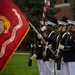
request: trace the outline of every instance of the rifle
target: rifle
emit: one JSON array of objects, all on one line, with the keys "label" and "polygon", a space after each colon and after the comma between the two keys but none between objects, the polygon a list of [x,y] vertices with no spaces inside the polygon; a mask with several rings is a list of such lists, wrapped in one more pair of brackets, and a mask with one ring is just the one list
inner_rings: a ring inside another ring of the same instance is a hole
[{"label": "rifle", "polygon": [[59,49],[59,53],[57,59],[56,57],[57,69],[58,70],[62,69],[61,68],[61,63],[63,55],[63,50]]},{"label": "rifle", "polygon": [[30,49],[30,52],[28,62],[28,66],[32,66],[32,62],[31,58],[32,54],[32,49]]},{"label": "rifle", "polygon": [[57,66],[57,70],[60,70],[61,68],[61,61],[63,54],[63,52],[60,48],[61,39],[59,35],[58,35],[57,39],[58,37],[58,47],[56,55],[57,56],[56,59]]},{"label": "rifle", "polygon": [[32,60],[30,59],[31,55],[29,55],[28,66],[32,66]]},{"label": "rifle", "polygon": [[36,41],[35,37],[32,41],[30,49],[30,52],[28,62],[28,66],[32,66],[32,62],[31,57],[34,53],[34,52]]},{"label": "rifle", "polygon": [[31,57],[33,54],[33,45],[31,43],[30,52],[28,62],[28,66],[32,66],[32,62]]}]

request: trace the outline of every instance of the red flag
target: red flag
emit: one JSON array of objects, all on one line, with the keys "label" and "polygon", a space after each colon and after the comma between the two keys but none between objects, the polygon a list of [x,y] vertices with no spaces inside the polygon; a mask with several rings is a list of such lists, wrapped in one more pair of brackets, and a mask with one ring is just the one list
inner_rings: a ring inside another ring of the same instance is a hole
[{"label": "red flag", "polygon": [[29,28],[29,24],[27,20],[27,19],[20,10],[14,3],[12,0],[0,0],[0,73],[2,71],[5,66],[12,55],[16,50],[17,48],[20,44],[23,39],[26,35],[30,27]]},{"label": "red flag", "polygon": [[46,13],[49,9],[50,11],[50,0],[44,0],[44,5],[42,18],[42,23],[43,21],[42,26],[45,25],[45,19]]}]

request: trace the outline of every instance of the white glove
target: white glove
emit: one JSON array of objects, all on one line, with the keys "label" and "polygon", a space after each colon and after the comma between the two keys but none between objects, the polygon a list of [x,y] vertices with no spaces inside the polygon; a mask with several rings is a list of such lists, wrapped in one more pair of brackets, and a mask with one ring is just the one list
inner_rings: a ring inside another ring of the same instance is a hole
[{"label": "white glove", "polygon": [[52,44],[49,44],[49,47],[52,48]]},{"label": "white glove", "polygon": [[37,36],[40,40],[41,39],[43,38],[41,34],[37,34]]},{"label": "white glove", "polygon": [[54,62],[54,60],[49,58],[49,61]]},{"label": "white glove", "polygon": [[35,53],[31,58],[31,60],[36,59],[37,55]]},{"label": "white glove", "polygon": [[46,26],[43,26],[41,29],[41,31],[45,31],[46,30]]},{"label": "white glove", "polygon": [[62,49],[63,51],[64,47],[62,44],[61,44],[59,44],[59,49]]}]

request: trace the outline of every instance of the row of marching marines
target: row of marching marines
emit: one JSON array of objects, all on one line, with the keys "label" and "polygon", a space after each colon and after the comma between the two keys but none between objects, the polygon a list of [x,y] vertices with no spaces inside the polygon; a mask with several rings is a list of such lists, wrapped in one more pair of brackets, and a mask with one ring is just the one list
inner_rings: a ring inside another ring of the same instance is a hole
[{"label": "row of marching marines", "polygon": [[[40,27],[40,34],[37,34],[37,37],[35,37],[36,42],[35,40],[35,42],[31,42],[31,49],[35,50],[34,51],[34,52],[30,58],[31,60],[36,59],[37,59],[38,66],[39,72],[40,75],[74,75],[75,73],[75,22],[74,20],[70,20],[65,17],[63,17],[61,21],[58,21],[54,19],[50,21],[45,22],[46,25],[42,27]],[[43,38],[45,40],[48,45],[48,46],[44,44],[42,40],[41,39]],[[52,52],[53,50],[53,54]],[[41,22],[42,24],[42,21]]]}]

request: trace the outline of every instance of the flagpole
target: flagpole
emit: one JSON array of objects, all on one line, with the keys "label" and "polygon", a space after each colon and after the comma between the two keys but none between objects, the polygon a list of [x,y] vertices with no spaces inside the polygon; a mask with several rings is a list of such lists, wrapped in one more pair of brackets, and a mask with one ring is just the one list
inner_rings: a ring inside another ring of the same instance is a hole
[{"label": "flagpole", "polygon": [[[53,50],[52,50],[48,44],[44,39],[43,36],[41,39],[44,43],[49,49],[54,56],[56,57]],[[33,23],[29,23],[30,25],[37,35],[40,34],[42,36],[32,24]]]}]

